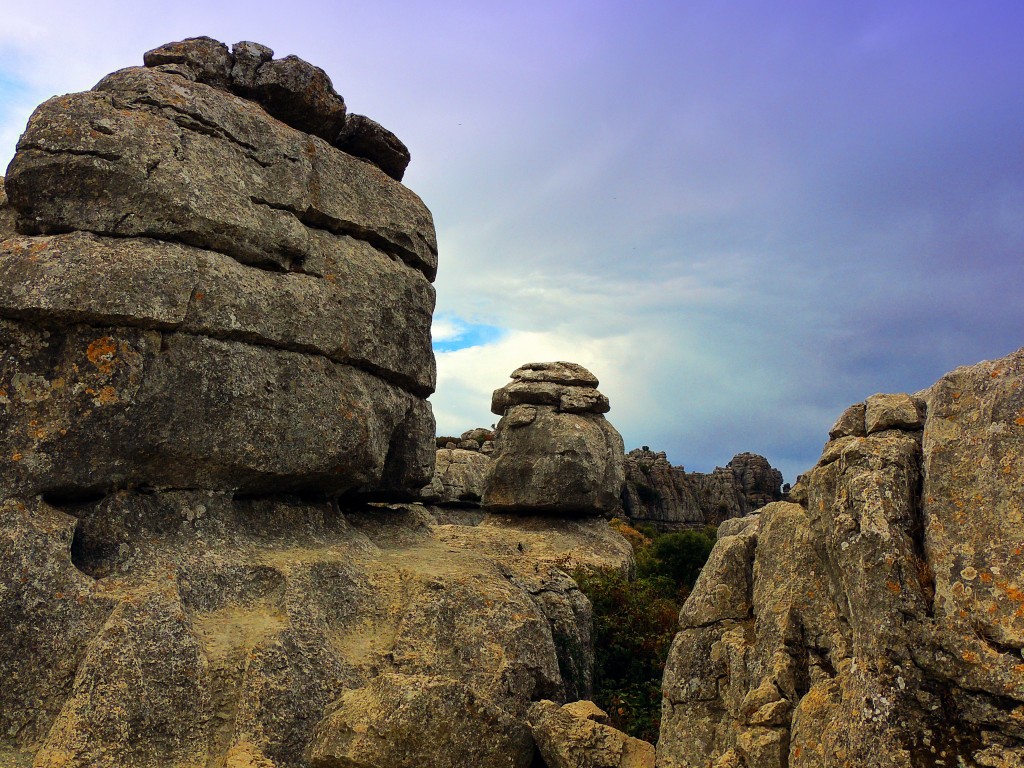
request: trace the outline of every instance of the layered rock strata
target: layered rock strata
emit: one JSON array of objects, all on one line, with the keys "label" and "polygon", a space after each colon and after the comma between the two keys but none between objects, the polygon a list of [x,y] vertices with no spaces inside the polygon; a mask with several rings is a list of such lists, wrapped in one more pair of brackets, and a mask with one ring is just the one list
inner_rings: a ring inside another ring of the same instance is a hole
[{"label": "layered rock strata", "polygon": [[528,363],[510,374],[513,382],[493,392],[491,411],[502,416],[497,428],[490,472],[486,480],[482,503],[488,510],[571,514],[601,514],[618,510],[624,478],[622,437],[603,416],[609,409],[608,399],[597,390],[598,380],[586,369],[573,362]]},{"label": "layered rock strata", "polygon": [[919,395],[876,395],[850,408],[838,420],[820,459],[791,495],[802,503],[770,503],[755,516],[723,522],[716,546],[680,616],[681,627],[667,664],[658,766],[744,766],[748,768],[974,766],[1024,765],[1024,546],[1024,388],[1024,349],[1003,359],[958,369]]},{"label": "layered rock strata", "polygon": [[248,42],[229,49],[205,37],[166,45],[145,55],[147,66],[124,69],[103,79],[92,91],[53,98],[34,112],[5,178],[9,207],[0,216],[0,389],[3,393],[2,482],[18,491],[67,497],[135,486],[223,489],[252,493],[285,490],[414,494],[432,476],[433,417],[426,399],[436,381],[430,339],[437,247],[430,213],[417,196],[378,167],[347,150],[368,143],[366,122],[352,121],[323,71],[294,57],[274,61],[270,50]]},{"label": "layered rock strata", "polygon": [[716,468],[712,473],[686,472],[683,467],[670,465],[665,453],[642,448],[626,453],[625,466],[626,483],[623,492],[623,508],[626,515],[635,521],[670,527],[682,525],[688,526],[717,525],[727,519],[744,516],[769,503],[782,499],[782,476],[764,457],[750,453],[737,454],[725,467]]}]

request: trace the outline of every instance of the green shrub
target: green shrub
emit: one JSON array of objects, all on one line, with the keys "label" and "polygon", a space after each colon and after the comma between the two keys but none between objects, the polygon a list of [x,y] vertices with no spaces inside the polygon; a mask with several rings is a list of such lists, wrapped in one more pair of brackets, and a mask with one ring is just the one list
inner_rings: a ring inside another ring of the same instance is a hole
[{"label": "green shrub", "polygon": [[593,605],[595,659],[594,682],[594,701],[608,712],[613,725],[631,735],[652,742],[657,741],[660,724],[661,684],[669,649],[678,629],[678,613],[714,543],[714,530],[660,534],[649,526],[633,528],[620,521],[612,522],[633,546],[637,567],[637,577],[631,580],[616,571],[577,571],[573,576]]}]

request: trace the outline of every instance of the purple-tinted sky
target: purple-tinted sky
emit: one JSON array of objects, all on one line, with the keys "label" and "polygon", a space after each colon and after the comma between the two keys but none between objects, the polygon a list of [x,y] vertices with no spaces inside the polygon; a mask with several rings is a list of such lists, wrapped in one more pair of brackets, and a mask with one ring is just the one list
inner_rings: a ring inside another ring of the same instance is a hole
[{"label": "purple-tinted sky", "polygon": [[157,12],[124,2],[26,4],[0,0],[0,169],[7,165],[32,106],[53,94],[89,88],[108,71],[141,62],[141,52],[167,41],[204,33],[225,41],[255,40],[323,66],[351,107],[392,128],[413,150],[406,182],[433,209],[441,248],[437,324],[439,388],[433,399],[441,433],[492,423],[488,396],[521,362],[546,359],[576,359],[598,374],[628,448],[647,443],[690,469],[709,469],[745,449],[763,453],[790,478],[813,465],[831,423],[844,406],[878,391],[915,391],[955,366],[1006,354],[1024,344],[1024,6],[1001,0],[906,2],[717,2],[315,3],[162,3]]}]

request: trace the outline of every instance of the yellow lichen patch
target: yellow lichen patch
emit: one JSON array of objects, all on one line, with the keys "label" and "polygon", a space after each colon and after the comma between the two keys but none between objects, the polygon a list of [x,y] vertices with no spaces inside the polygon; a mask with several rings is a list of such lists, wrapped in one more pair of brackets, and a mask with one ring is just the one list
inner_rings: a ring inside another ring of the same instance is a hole
[{"label": "yellow lichen patch", "polygon": [[969,663],[977,663],[981,660],[977,653],[967,650],[969,651],[965,651],[961,654],[961,658],[965,661]]},{"label": "yellow lichen patch", "polygon": [[889,591],[894,594],[899,594],[901,591],[901,585],[897,582],[890,580],[886,582],[886,586]]},{"label": "yellow lichen patch", "polygon": [[23,456],[23,454],[19,452],[14,452],[11,456],[11,461],[17,462],[18,461],[22,460]]},{"label": "yellow lichen patch", "polygon": [[86,353],[88,359],[101,373],[108,374],[113,370],[113,360],[116,354],[117,348],[116,342],[110,337],[102,337],[90,343]]}]

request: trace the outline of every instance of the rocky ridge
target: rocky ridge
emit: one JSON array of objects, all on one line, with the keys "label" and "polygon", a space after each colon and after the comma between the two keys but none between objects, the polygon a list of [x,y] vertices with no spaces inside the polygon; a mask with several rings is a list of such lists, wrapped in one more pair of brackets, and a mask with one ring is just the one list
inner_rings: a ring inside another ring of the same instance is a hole
[{"label": "rocky ridge", "polygon": [[1024,596],[1022,547],[1024,474],[1024,353],[1023,349],[1003,359],[955,370],[918,395],[875,395],[847,410],[835,424],[818,463],[792,490],[793,503],[771,502],[755,515],[722,523],[716,546],[680,616],[680,627],[666,667],[658,766],[776,768],[859,766],[885,768],[953,765],[1007,767],[1024,765]]},{"label": "rocky ridge", "polygon": [[623,511],[632,520],[668,527],[684,526],[717,525],[727,519],[745,516],[768,503],[782,499],[782,475],[761,456],[750,453],[737,454],[725,467],[716,468],[712,473],[686,472],[683,467],[670,465],[665,453],[652,451],[645,447],[630,451],[625,458],[626,483],[623,492]]}]

